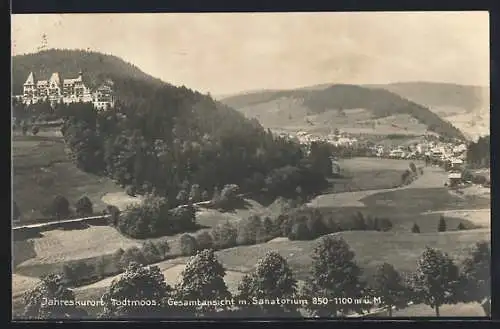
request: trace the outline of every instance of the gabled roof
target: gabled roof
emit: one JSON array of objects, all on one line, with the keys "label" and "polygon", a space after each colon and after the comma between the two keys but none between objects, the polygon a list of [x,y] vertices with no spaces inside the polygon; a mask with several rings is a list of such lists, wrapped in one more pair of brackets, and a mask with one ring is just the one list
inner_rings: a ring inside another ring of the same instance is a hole
[{"label": "gabled roof", "polygon": [[30,73],[25,83],[23,84],[26,85],[33,85],[35,82],[35,80],[33,72],[30,72]]}]

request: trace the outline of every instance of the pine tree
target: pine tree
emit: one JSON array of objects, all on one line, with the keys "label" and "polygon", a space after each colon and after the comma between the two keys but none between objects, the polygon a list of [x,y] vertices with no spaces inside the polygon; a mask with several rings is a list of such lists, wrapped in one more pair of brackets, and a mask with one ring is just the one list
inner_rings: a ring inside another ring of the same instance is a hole
[{"label": "pine tree", "polygon": [[441,215],[440,218],[438,226],[438,232],[445,232],[447,228],[446,222],[444,216]]},{"label": "pine tree", "polygon": [[411,231],[413,232],[411,233],[420,233],[420,228],[415,222],[414,224]]}]

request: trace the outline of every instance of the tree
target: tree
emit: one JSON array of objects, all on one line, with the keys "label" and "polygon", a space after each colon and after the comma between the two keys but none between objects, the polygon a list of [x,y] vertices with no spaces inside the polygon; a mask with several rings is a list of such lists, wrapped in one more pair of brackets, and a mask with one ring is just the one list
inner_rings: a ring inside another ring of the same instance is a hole
[{"label": "tree", "polygon": [[107,318],[147,318],[162,315],[163,317],[168,309],[164,306],[164,300],[169,297],[172,291],[171,287],[165,282],[165,279],[159,267],[155,266],[144,267],[134,262],[132,262],[118,279],[113,280],[108,290],[103,296],[104,310],[100,317]]},{"label": "tree", "polygon": [[197,235],[196,239],[199,250],[209,249],[213,248],[214,243],[213,240],[213,239],[209,232],[205,231]]},{"label": "tree", "polygon": [[411,231],[413,232],[411,233],[420,233],[420,228],[415,222],[414,224]]},{"label": "tree", "polygon": [[460,282],[459,269],[448,255],[438,250],[427,247],[417,262],[417,267],[412,284],[412,289],[417,299],[435,309],[436,315],[439,318],[439,309],[441,305],[451,303],[457,303],[457,291],[460,287]]},{"label": "tree", "polygon": [[12,214],[13,220],[19,220],[21,216],[21,213],[19,208],[16,202],[14,200],[13,205],[13,209]]},{"label": "tree", "polygon": [[77,214],[82,217],[89,216],[93,215],[93,205],[91,201],[87,196],[84,196],[79,199],[75,205],[75,209]]},{"label": "tree", "polygon": [[445,232],[447,228],[446,222],[444,216],[441,215],[440,218],[438,226],[438,232]]},{"label": "tree", "polygon": [[[49,274],[41,279],[41,280],[35,287],[24,294],[23,298],[25,307],[24,310],[24,316],[30,319],[59,319],[80,318],[85,315],[85,311],[76,308],[74,303],[75,299],[74,293],[64,285],[62,276],[57,274]],[[54,303],[54,301],[62,301],[60,300],[73,301],[72,305],[68,304]]]},{"label": "tree", "polygon": [[142,250],[137,247],[134,246],[127,249],[126,249],[121,257],[119,262],[120,266],[120,268],[125,269],[128,267],[131,262],[134,262],[143,265],[147,264],[147,261],[142,251]]},{"label": "tree", "polygon": [[222,300],[232,298],[224,281],[225,270],[221,263],[217,260],[213,250],[209,249],[205,249],[189,259],[180,277],[180,281],[176,288],[177,300],[200,300],[203,305],[195,306],[191,309],[196,315],[209,315],[221,311],[226,310],[226,306],[213,305],[205,301]]},{"label": "tree", "polygon": [[209,194],[207,190],[204,190],[202,193],[201,197],[202,201],[209,201],[210,197],[209,198]]},{"label": "tree", "polygon": [[36,125],[32,127],[32,133],[35,137],[37,135],[40,130],[39,126],[36,126]]},{"label": "tree", "polygon": [[159,253],[160,257],[163,259],[170,251],[170,247],[168,241],[168,239],[164,238],[164,239],[154,242],[154,244]]},{"label": "tree", "polygon": [[[270,251],[264,257],[259,260],[255,269],[251,274],[247,274],[242,280],[239,286],[239,298],[247,301],[247,305],[257,303],[258,311],[262,314],[268,316],[284,316],[292,314],[297,315],[297,306],[292,303],[286,303],[281,306],[279,301],[286,299],[293,300],[297,291],[297,282],[294,277],[292,271],[283,257],[278,252]],[[275,302],[272,304],[265,304],[266,300]]]},{"label": "tree", "polygon": [[458,226],[457,225],[457,230],[465,230],[467,229],[463,223],[464,222],[460,222]]},{"label": "tree", "polygon": [[23,121],[21,126],[22,132],[23,135],[27,135],[28,129],[29,129],[29,125],[25,122]]},{"label": "tree", "polygon": [[236,245],[237,233],[237,229],[228,221],[219,224],[211,230],[212,235],[214,244],[214,248],[219,249],[223,249],[232,247]]},{"label": "tree", "polygon": [[407,290],[400,275],[394,267],[388,263],[384,263],[378,267],[374,276],[374,282],[372,287],[373,291],[377,296],[381,297],[382,305],[386,307],[390,317],[392,317],[392,311],[393,307],[399,308],[407,306],[408,297]]},{"label": "tree", "polygon": [[176,199],[179,205],[183,205],[187,203],[189,199],[189,196],[185,189],[181,189],[178,193],[176,197]]},{"label": "tree", "polygon": [[141,250],[148,265],[149,264],[154,263],[159,261],[164,257],[163,252],[159,250],[154,242],[150,241],[147,241],[143,242]]},{"label": "tree", "polygon": [[257,240],[257,236],[260,232],[262,227],[262,223],[261,218],[257,215],[253,215],[249,217],[238,222],[237,229],[237,236],[236,243],[239,245],[250,245],[255,244]]},{"label": "tree", "polygon": [[257,243],[259,243],[267,241],[277,236],[278,236],[278,234],[274,232],[274,225],[272,221],[269,217],[266,216],[262,222],[262,225],[257,237]]},{"label": "tree", "polygon": [[190,202],[196,203],[202,201],[201,190],[199,185],[197,184],[193,184],[191,187],[189,195],[189,198]]},{"label": "tree", "polygon": [[106,208],[105,213],[111,216],[108,219],[108,225],[112,226],[116,226],[118,222],[120,214],[120,211],[118,207],[112,205],[108,205]]},{"label": "tree", "polygon": [[409,165],[410,168],[413,173],[417,173],[417,168],[415,164],[416,163],[411,162]]},{"label": "tree", "polygon": [[50,205],[48,209],[48,213],[58,219],[61,219],[69,216],[70,212],[69,206],[70,206],[69,202],[65,197],[58,195],[60,196],[56,196]]},{"label": "tree", "polygon": [[183,234],[180,238],[180,243],[182,255],[186,256],[190,256],[194,255],[197,251],[198,249],[197,240],[192,235],[188,234]]},{"label": "tree", "polygon": [[[465,259],[463,263],[463,277],[465,280],[465,301],[472,301],[481,302],[483,306],[491,302],[491,253],[490,244],[485,241],[477,243],[468,258]],[[485,308],[486,315],[490,316],[488,308]]]},{"label": "tree", "polygon": [[[360,281],[361,270],[354,261],[355,255],[343,238],[332,236],[326,236],[321,238],[314,250],[312,257],[313,258],[311,275],[306,281],[303,294],[315,298],[326,298],[333,299],[364,297],[365,284]],[[321,316],[337,316],[339,311],[344,314],[352,310],[358,310],[359,305],[350,304],[340,305],[331,302],[324,304],[309,304],[308,308],[314,315]]]}]

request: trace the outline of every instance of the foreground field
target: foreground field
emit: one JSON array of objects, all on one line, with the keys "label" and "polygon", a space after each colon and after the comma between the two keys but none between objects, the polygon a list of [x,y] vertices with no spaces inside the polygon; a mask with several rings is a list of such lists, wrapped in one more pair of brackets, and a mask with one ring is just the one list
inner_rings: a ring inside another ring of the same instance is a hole
[{"label": "foreground field", "polygon": [[[383,262],[391,263],[404,274],[415,270],[417,259],[427,246],[447,252],[455,261],[460,262],[468,255],[471,249],[477,241],[490,240],[490,231],[486,229],[468,231],[421,234],[382,232],[344,232],[335,234],[343,237],[349,244],[356,255],[357,262],[363,269],[363,275],[369,279],[377,265]],[[318,241],[290,241],[280,238],[261,245],[238,247],[217,252],[218,259],[223,264],[227,271],[225,279],[228,288],[234,292],[243,275],[254,269],[258,259],[264,256],[266,252],[273,250],[281,254],[288,262],[295,274],[296,278],[301,281],[307,278],[310,269],[312,252]],[[75,292],[77,299],[87,299],[96,300],[100,298],[115,277],[110,277],[87,286],[76,288]],[[188,260],[184,257],[166,261],[157,264],[162,270],[166,280],[170,285],[174,285]],[[414,305],[407,309],[396,312],[393,316],[433,316],[433,310],[426,305]],[[477,316],[479,311],[477,307],[471,304],[467,304],[461,310],[460,316]],[[453,313],[454,306],[445,306],[441,315]]]},{"label": "foreground field", "polygon": [[13,196],[21,212],[21,220],[25,221],[43,218],[41,210],[48,205],[58,194],[67,198],[73,207],[78,199],[85,195],[93,202],[95,212],[105,210],[106,204],[101,198],[108,192],[121,192],[121,188],[108,179],[83,172],[76,167],[69,159],[65,151],[64,143],[61,137],[42,133],[38,136],[13,136]]}]

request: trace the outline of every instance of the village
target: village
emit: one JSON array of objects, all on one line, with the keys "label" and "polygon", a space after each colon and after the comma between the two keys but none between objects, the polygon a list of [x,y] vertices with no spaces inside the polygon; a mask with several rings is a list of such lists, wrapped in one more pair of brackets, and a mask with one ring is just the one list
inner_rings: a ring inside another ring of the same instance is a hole
[{"label": "village", "polygon": [[[364,136],[357,136],[337,130],[327,135],[314,134],[303,131],[300,131],[295,134],[289,133],[281,133],[279,136],[299,141],[304,146],[304,150],[308,153],[311,143],[317,142],[325,142],[333,146],[334,150],[343,149],[357,150],[356,154],[360,153],[364,156],[389,159],[414,160],[423,160],[429,166],[439,166],[448,172],[448,181],[444,184],[450,188],[464,187],[471,184],[472,178],[466,167],[467,155],[467,145],[463,140],[446,141],[441,141],[437,136],[430,134],[423,136],[416,141],[412,141],[408,142],[407,139],[400,143],[394,142],[388,145],[374,143]],[[332,157],[333,168],[334,174],[338,174],[341,170],[338,164],[338,155],[334,154]],[[485,177],[485,179],[480,179],[481,183],[484,187],[489,187],[490,182],[489,173]]]}]

